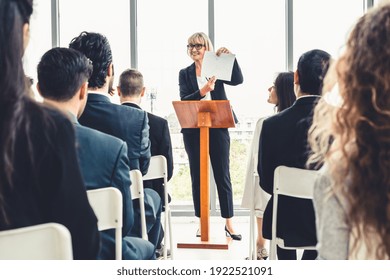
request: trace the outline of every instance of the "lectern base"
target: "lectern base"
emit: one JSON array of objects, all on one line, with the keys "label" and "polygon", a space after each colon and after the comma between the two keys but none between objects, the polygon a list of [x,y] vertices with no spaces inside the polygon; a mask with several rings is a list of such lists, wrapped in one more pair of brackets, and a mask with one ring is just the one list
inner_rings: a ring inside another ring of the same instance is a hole
[{"label": "lectern base", "polygon": [[230,244],[232,240],[230,237],[220,238],[212,238],[211,237],[209,241],[201,241],[200,237],[196,238],[192,238],[194,239],[187,242],[178,242],[177,244],[177,248],[196,249],[213,249],[228,250]]}]

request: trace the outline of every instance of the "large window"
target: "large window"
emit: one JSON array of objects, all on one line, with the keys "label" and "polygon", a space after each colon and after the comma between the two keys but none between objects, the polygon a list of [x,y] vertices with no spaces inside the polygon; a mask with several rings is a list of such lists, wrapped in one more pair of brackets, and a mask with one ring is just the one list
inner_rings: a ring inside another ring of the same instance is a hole
[{"label": "large window", "polygon": [[356,21],[363,13],[363,1],[351,0],[338,1],[338,0],[319,1],[305,0],[293,0],[293,9],[294,29],[293,33],[294,39],[293,47],[294,53],[294,66],[295,68],[300,55],[308,50],[317,48],[327,51],[335,58],[339,56],[347,39],[348,35]]},{"label": "large window", "polygon": [[238,4],[236,0],[215,0],[215,49],[226,47],[235,54],[244,76],[244,83],[237,86],[224,86],[227,94],[241,125],[230,130],[231,139],[231,150],[230,171],[236,208],[240,205],[244,188],[248,145],[252,139],[252,135],[257,119],[261,116],[271,115],[273,111],[273,105],[267,103],[268,95],[267,90],[272,83],[277,73],[286,70],[285,15],[285,0],[279,0],[260,2],[243,0]]},{"label": "large window", "polygon": [[236,113],[240,116],[265,116],[272,113],[272,106],[267,103],[268,93],[267,89],[272,83],[277,72],[285,71],[286,67],[285,34],[285,0],[277,0],[260,2],[248,0],[243,0],[238,4],[236,0],[215,0],[215,49],[224,46],[234,53],[241,67],[244,77],[244,84],[233,87],[226,86],[226,91]]},{"label": "large window", "polygon": [[34,81],[33,89],[37,98],[40,99],[36,89],[37,75],[37,66],[42,56],[47,50],[51,49],[51,8],[47,0],[34,0],[34,11],[30,21],[30,40],[24,55],[23,61],[24,65],[24,69],[27,76],[31,77]]},{"label": "large window", "polygon": [[[117,80],[121,72],[127,68],[130,68],[130,9],[129,0],[116,0],[112,2],[108,2],[105,0],[61,0],[59,8],[60,12],[60,45],[67,48],[71,40],[83,31],[100,33],[106,36],[110,43],[112,50],[115,69],[115,78]],[[113,97],[113,102],[118,102],[119,98],[117,96]],[[116,86],[116,80],[114,86]]]},{"label": "large window", "polygon": [[[72,38],[77,36],[83,31],[97,32],[106,35],[112,47],[115,69],[115,86],[120,73],[131,66],[131,47],[136,48],[137,60],[137,68],[143,73],[147,92],[141,105],[145,110],[167,118],[170,126],[174,155],[175,171],[171,183],[173,200],[172,205],[184,204],[188,209],[192,210],[191,182],[189,172],[187,154],[185,153],[180,129],[172,104],[172,100],[179,100],[178,74],[180,70],[190,65],[193,61],[188,57],[186,47],[188,37],[195,32],[201,31],[207,33],[211,30],[214,36],[214,49],[224,46],[236,55],[244,76],[244,84],[237,86],[226,86],[227,95],[240,121],[235,128],[230,130],[231,140],[231,172],[236,209],[240,203],[243,188],[247,146],[251,140],[256,121],[260,117],[273,115],[273,105],[267,103],[268,89],[278,72],[287,70],[287,60],[292,61],[294,69],[300,55],[307,50],[318,48],[328,51],[336,59],[341,52],[351,28],[364,11],[364,4],[371,5],[372,1],[364,0],[333,0],[323,1],[301,0],[288,1],[284,0],[263,1],[243,0],[199,0],[195,2],[188,0],[168,0],[164,1],[148,0],[117,0],[110,2],[106,0],[58,0],[60,16],[58,20],[59,30],[60,46],[67,47]],[[42,0],[34,0],[34,12],[31,22],[31,40],[24,57],[25,72],[36,81],[36,66],[43,53],[51,48],[51,25],[52,15],[51,4],[56,1]],[[293,31],[290,41],[286,43],[286,3],[292,3]],[[136,22],[137,36],[130,36],[130,28],[131,22]],[[130,3],[136,3],[137,11],[130,11]],[[292,47],[293,58],[287,56]],[[209,4],[214,4],[214,9],[209,11]],[[111,101],[118,102],[119,98],[115,96]],[[132,14],[136,14],[136,18],[129,19]],[[375,6],[380,1],[374,0]],[[131,38],[138,38],[131,43]]]},{"label": "large window", "polygon": [[[174,112],[171,100],[180,100],[179,93],[178,78],[180,69],[186,67],[192,63],[192,60],[188,57],[186,47],[188,38],[192,33],[200,31],[207,33],[208,25],[207,0],[202,0],[194,2],[190,0],[173,0],[165,1],[143,0],[138,2],[138,68],[143,74],[148,94],[152,88],[156,90],[156,99],[153,104],[153,113],[163,116],[167,116]],[[146,109],[151,110],[151,102],[146,97],[142,105]]]}]

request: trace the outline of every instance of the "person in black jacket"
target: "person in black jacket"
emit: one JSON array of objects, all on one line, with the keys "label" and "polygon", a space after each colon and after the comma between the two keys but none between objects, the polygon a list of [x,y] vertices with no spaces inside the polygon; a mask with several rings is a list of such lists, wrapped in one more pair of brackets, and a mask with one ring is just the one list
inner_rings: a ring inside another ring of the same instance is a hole
[{"label": "person in black jacket", "polygon": [[[148,118],[146,112],[133,108],[111,103],[109,93],[113,91],[114,69],[111,48],[107,38],[102,34],[90,32],[83,32],[69,43],[69,47],[79,51],[92,61],[93,65],[93,70],[92,75],[88,81],[88,97],[85,109],[79,120],[80,124],[92,128],[119,138],[127,143],[129,162],[131,170],[136,169],[140,170],[143,175],[147,173],[150,161],[150,147]],[[161,204],[161,200],[158,194],[152,189],[144,189],[145,213],[149,241],[151,241],[157,247],[160,234]],[[132,228],[131,235],[141,237],[141,232],[140,211],[138,206],[139,200],[135,200],[134,206],[135,218],[135,226]]]},{"label": "person in black jacket", "polygon": [[[127,145],[123,140],[79,124],[77,119],[82,115],[87,99],[87,82],[93,67],[90,61],[82,54],[76,50],[65,48],[53,48],[43,55],[38,65],[38,83],[37,87],[46,104],[54,106],[68,116],[73,123],[76,134],[78,158],[86,189],[90,190],[109,187],[117,188],[122,194],[123,215],[122,236],[122,260],[137,260],[154,259],[154,249],[152,243],[140,238],[127,236],[134,224],[134,214],[131,194],[129,186],[131,186],[129,162],[127,155]],[[102,240],[99,259],[115,259],[115,230],[111,229],[100,232]]]},{"label": "person in black jacket", "polygon": [[[319,100],[322,88],[323,79],[328,68],[330,56],[327,52],[315,49],[305,53],[299,58],[297,69],[294,75],[294,90],[297,98],[293,105],[282,112],[264,120],[259,142],[258,171],[262,189],[271,195],[265,210],[263,220],[263,236],[267,239],[272,239],[272,222],[273,192],[274,170],[281,165],[305,169],[310,150],[308,146],[308,131],[312,121],[313,109]],[[277,236],[283,238],[286,246],[306,246],[316,244],[316,236],[314,210],[312,201],[293,198],[279,197],[278,210]],[[285,250],[277,247],[278,259],[296,259],[296,250]],[[301,259],[315,259],[317,255],[316,251],[310,250],[305,250]]]},{"label": "person in black jacket", "polygon": [[[187,53],[195,63],[179,71],[179,80],[180,96],[181,100],[227,100],[224,84],[236,86],[243,82],[243,76],[236,59],[234,63],[230,81],[218,80],[214,77],[202,77],[201,73],[203,58],[206,51],[212,51],[213,47],[211,42],[207,35],[199,31],[188,38]],[[221,210],[221,216],[226,219],[226,223],[225,228],[226,234],[236,240],[241,240],[241,235],[236,233],[233,228],[232,217],[234,216],[232,187],[231,183],[229,167],[230,141],[229,133],[227,128],[210,129],[209,139],[210,158],[218,193]],[[190,129],[182,129],[184,144],[189,159],[190,171],[191,175],[193,200],[195,212],[195,216],[200,217],[200,132],[198,128]],[[228,49],[221,47],[216,52],[217,56],[231,53]],[[234,114],[235,123],[237,123],[237,119]]]},{"label": "person in black jacket", "polygon": [[[167,120],[163,118],[148,112],[149,136],[151,143],[151,156],[162,155],[166,158],[167,164],[167,181],[171,179],[173,172],[173,163],[172,146],[168,124]],[[142,110],[140,106],[142,97],[144,96],[145,92],[144,82],[142,73],[134,69],[127,69],[121,73],[117,90],[121,104],[125,106],[129,106],[137,109]],[[156,179],[154,180],[150,180],[144,181],[144,187],[153,189],[159,194],[163,203],[163,212],[164,210],[165,201],[164,190],[164,179]],[[160,255],[162,247],[161,243],[164,236],[163,230],[161,227],[160,241],[155,254]],[[170,202],[170,197],[168,193],[168,199]]]}]

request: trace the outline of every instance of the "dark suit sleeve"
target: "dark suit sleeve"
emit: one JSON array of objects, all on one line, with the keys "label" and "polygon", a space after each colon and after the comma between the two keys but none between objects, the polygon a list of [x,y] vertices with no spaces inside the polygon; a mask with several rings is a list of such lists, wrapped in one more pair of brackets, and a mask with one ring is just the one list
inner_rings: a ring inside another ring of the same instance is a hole
[{"label": "dark suit sleeve", "polygon": [[274,170],[272,162],[273,155],[272,147],[270,146],[271,142],[268,123],[267,120],[265,120],[261,131],[259,144],[258,161],[258,166],[257,168],[261,184],[261,188],[268,193],[272,195],[273,193],[273,177]]},{"label": "dark suit sleeve", "polygon": [[122,145],[118,153],[117,158],[113,172],[112,177],[112,181],[111,185],[117,188],[121,191],[122,195],[123,203],[123,219],[122,236],[126,236],[130,231],[134,223],[134,219],[133,204],[131,195],[130,190],[131,181],[129,172],[130,170],[129,165],[129,161],[127,155],[127,144],[122,141]]},{"label": "dark suit sleeve", "polygon": [[97,226],[97,219],[89,203],[81,174],[79,168],[75,146],[75,136],[72,124],[67,120],[65,120],[58,126],[56,143],[56,147],[60,164],[59,169],[59,191],[57,195],[57,199],[53,201],[52,214],[53,217],[58,217],[60,223],[64,225],[70,230],[72,239],[73,253],[75,259],[96,259],[100,245],[100,236]]},{"label": "dark suit sleeve", "polygon": [[188,68],[186,69],[182,69],[179,73],[179,82],[180,96],[181,100],[199,100],[203,98],[200,94],[200,90],[198,89],[193,89],[191,85],[191,82]]},{"label": "dark suit sleeve", "polygon": [[233,66],[231,80],[229,81],[222,81],[226,84],[231,85],[233,86],[238,85],[243,83],[243,75],[240,67],[236,59],[235,60]]},{"label": "dark suit sleeve", "polygon": [[140,165],[140,170],[143,176],[147,173],[149,167],[151,154],[151,148],[149,136],[149,132],[148,117],[146,112],[142,112],[144,113],[143,125],[142,128],[141,137],[140,142],[141,140],[140,147],[141,147],[140,152],[140,157],[139,161]]},{"label": "dark suit sleeve", "polygon": [[161,138],[162,139],[161,148],[161,154],[165,156],[167,161],[167,166],[168,170],[167,179],[170,180],[172,176],[173,172],[173,162],[172,147],[169,129],[168,127],[168,123],[165,119],[164,122],[164,126],[163,124],[162,134],[163,134]]}]

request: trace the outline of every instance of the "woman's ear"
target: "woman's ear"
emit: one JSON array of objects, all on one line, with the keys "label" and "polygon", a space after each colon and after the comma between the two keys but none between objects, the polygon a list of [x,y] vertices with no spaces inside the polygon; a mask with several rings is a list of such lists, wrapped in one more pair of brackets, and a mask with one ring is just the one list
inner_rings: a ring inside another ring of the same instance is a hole
[{"label": "woman's ear", "polygon": [[114,75],[114,68],[113,63],[110,63],[108,69],[108,76],[111,77]]},{"label": "woman's ear", "polygon": [[25,23],[23,26],[23,50],[25,50],[29,42],[30,38],[30,34],[29,23]]},{"label": "woman's ear", "polygon": [[297,69],[294,73],[294,84],[299,84],[299,80],[298,71]]}]

